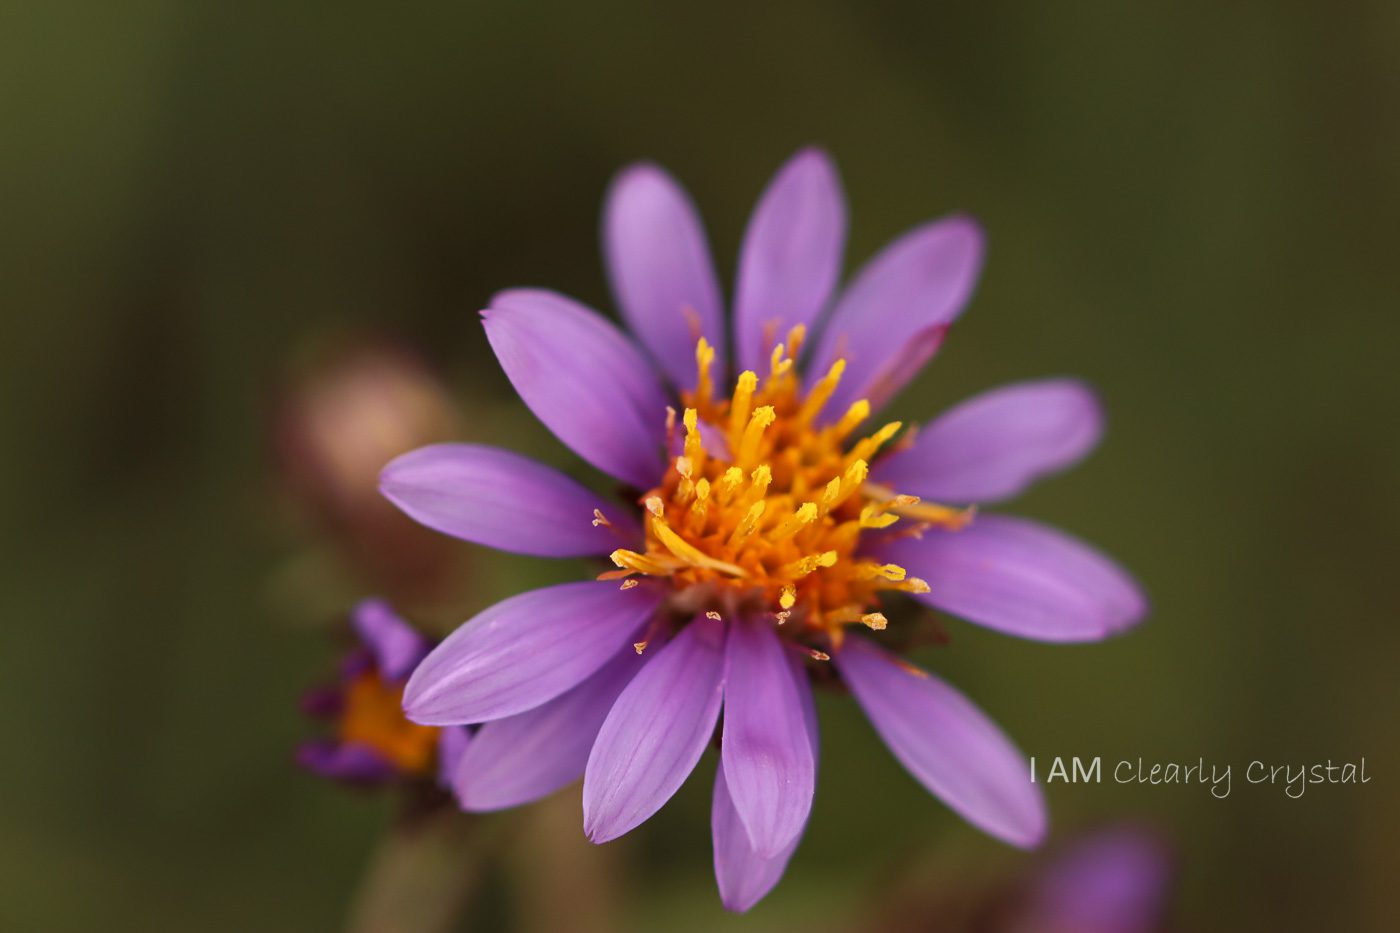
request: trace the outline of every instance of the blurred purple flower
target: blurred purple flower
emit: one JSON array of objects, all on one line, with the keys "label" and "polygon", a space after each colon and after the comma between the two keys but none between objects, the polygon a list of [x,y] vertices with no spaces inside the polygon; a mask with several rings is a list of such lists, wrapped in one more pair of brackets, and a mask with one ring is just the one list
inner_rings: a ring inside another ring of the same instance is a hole
[{"label": "blurred purple flower", "polygon": [[1078,838],[1040,870],[1022,893],[1021,903],[1005,929],[1010,933],[1151,933],[1163,928],[1174,870],[1165,845],[1155,836],[1139,829],[1117,828]]},{"label": "blurred purple flower", "polygon": [[619,305],[640,345],[595,312],[552,291],[500,292],[483,314],[488,340],[524,403],[577,455],[632,489],[624,507],[549,468],[503,450],[459,444],[425,447],[394,460],[381,474],[382,492],[413,518],[446,534],[507,551],[550,557],[609,555],[618,569],[593,580],[527,592],[493,606],[459,628],[418,666],[405,691],[405,710],[413,721],[436,726],[483,723],[453,775],[459,799],[471,811],[524,804],[582,777],[585,830],[596,843],[619,837],[655,814],[692,772],[724,713],[712,819],[717,880],[726,907],[746,911],[778,881],[805,827],[814,793],[817,747],[808,665],[830,659],[893,753],[915,777],[971,823],[1016,846],[1034,846],[1046,833],[1045,805],[1018,752],[996,725],[953,688],[846,628],[884,629],[880,594],[899,592],[1002,632],[1053,642],[1097,640],[1139,622],[1147,606],[1135,582],[1109,559],[1071,536],[1023,519],[975,515],[971,504],[1000,501],[1083,457],[1102,433],[1101,411],[1090,389],[1070,379],[1023,383],[967,401],[890,449],[899,421],[860,438],[859,427],[928,361],[970,298],[983,260],[982,230],[959,215],[917,227],[877,255],[834,300],[845,237],[845,205],[835,167],[821,151],[805,149],[782,168],[759,201],[743,241],[733,311],[735,381],[728,380],[724,305],[697,212],[675,180],[652,164],[625,169],[609,191],[603,225],[605,258]]},{"label": "blurred purple flower", "polygon": [[339,683],[314,689],[303,698],[303,709],[309,716],[334,722],[335,736],[303,743],[296,754],[299,764],[318,775],[349,783],[372,784],[438,774],[445,787],[466,745],[468,733],[464,727],[437,728],[413,723],[404,716],[401,705],[405,681],[432,645],[381,600],[373,599],[360,602],[351,613],[352,627],[359,644],[343,662]]}]

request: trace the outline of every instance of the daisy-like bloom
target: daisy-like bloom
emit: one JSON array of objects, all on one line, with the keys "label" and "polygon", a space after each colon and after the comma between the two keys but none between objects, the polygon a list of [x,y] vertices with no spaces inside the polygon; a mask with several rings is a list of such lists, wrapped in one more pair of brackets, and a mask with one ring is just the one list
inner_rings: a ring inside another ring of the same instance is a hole
[{"label": "daisy-like bloom", "polygon": [[304,768],[325,777],[353,784],[381,784],[398,779],[437,778],[446,786],[468,739],[468,731],[460,726],[441,729],[412,722],[403,715],[402,698],[407,677],[428,653],[431,644],[380,599],[361,601],[351,613],[351,625],[359,644],[343,661],[339,683],[309,691],[302,704],[310,716],[333,723],[334,736],[302,743],[296,757]]},{"label": "daisy-like bloom", "polygon": [[500,449],[446,444],[413,451],[385,467],[380,489],[410,516],[439,531],[503,550],[550,557],[607,555],[613,567],[595,579],[523,593],[483,611],[447,638],[415,671],[404,694],[408,718],[429,725],[482,723],[453,776],[459,800],[470,811],[522,804],[583,777],[584,830],[597,843],[619,837],[655,814],[693,770],[723,717],[712,817],[716,873],[725,906],[745,911],[776,884],[803,831],[813,799],[818,741],[809,680],[817,667],[845,682],[891,750],[914,776],[970,822],[1013,845],[1034,846],[1046,831],[1044,804],[1019,752],[992,722],[950,685],[894,656],[860,631],[885,628],[882,599],[899,593],[1003,632],[1051,641],[1095,640],[1126,628],[1144,615],[1144,600],[1132,580],[1107,558],[1070,536],[1023,519],[976,514],[971,506],[1003,499],[1080,458],[1101,434],[1100,410],[1089,390],[1068,380],[1022,383],[965,402],[919,432],[870,419],[931,357],[970,298],[983,258],[982,232],[960,215],[916,227],[880,253],[835,298],[847,223],[835,167],[822,152],[807,149],[785,164],[762,196],[743,239],[730,331],[698,214],[676,181],[652,164],[621,172],[607,196],[603,228],[605,258],[619,306],[637,342],[589,308],[548,290],[511,290],[496,295],[483,315],[489,343],[525,405],[575,453],[624,485],[623,502],[605,500],[554,470]]}]

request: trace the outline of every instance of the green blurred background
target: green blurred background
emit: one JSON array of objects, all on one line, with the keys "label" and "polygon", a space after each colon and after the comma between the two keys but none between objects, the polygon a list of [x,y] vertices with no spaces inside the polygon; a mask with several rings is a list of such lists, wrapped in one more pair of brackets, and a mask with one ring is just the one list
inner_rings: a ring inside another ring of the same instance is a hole
[{"label": "green blurred background", "polygon": [[[670,166],[702,206],[722,275],[730,276],[747,211],[770,174],[797,146],[818,141],[839,160],[852,209],[851,263],[927,216],[968,209],[989,228],[990,255],[980,294],[934,365],[894,405],[913,419],[1002,381],[1069,372],[1096,383],[1111,413],[1108,440],[1085,467],[1036,489],[1017,508],[1095,540],[1137,572],[1155,599],[1152,619],[1129,637],[1096,646],[1043,647],[952,623],[953,646],[922,655],[1002,723],[1028,754],[1234,763],[1237,786],[1223,802],[1201,787],[1055,786],[1048,793],[1059,832],[1132,816],[1170,835],[1182,862],[1176,923],[1187,930],[1395,930],[1400,815],[1395,560],[1399,553],[1400,271],[1400,8],[1392,3],[901,4],[838,2],[671,5],[603,3],[496,4],[74,3],[11,5],[0,15],[0,287],[3,291],[0,626],[0,927],[51,930],[110,928],[297,931],[335,929],[393,808],[389,798],[352,794],[295,772],[290,751],[311,730],[294,709],[300,690],[332,669],[337,644],[321,624],[358,593],[323,567],[324,547],[289,508],[268,434],[280,387],[314,348],[347,333],[386,332],[422,353],[460,405],[460,437],[526,449],[582,473],[513,399],[474,315],[495,288],[539,283],[609,308],[596,242],[598,203],[611,172],[641,156]],[[783,884],[747,918],[722,915],[708,869],[709,760],[661,817],[596,855],[611,873],[613,923],[632,929],[770,929],[870,914],[893,887],[1014,869],[1024,858],[967,828],[900,771],[848,701],[823,699],[824,759],[812,827]],[[1312,787],[1300,801],[1240,780],[1249,760],[1306,763],[1367,758],[1368,786]],[[471,575],[457,617],[518,589],[577,571],[450,546]],[[491,869],[478,927],[517,916],[532,895],[518,852]],[[510,838],[540,815],[488,820]]]}]

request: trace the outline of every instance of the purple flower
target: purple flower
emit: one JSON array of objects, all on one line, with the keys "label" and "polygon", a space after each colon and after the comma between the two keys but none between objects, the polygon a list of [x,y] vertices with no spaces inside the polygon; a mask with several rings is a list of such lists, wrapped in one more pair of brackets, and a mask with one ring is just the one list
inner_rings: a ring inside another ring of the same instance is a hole
[{"label": "purple flower", "polygon": [[999,501],[1084,456],[1101,434],[1101,412],[1090,390],[1070,379],[1028,383],[994,391],[958,406],[915,436],[897,421],[869,430],[864,424],[934,353],[971,296],[983,259],[982,231],[961,215],[918,226],[878,254],[836,295],[845,234],[845,204],[834,165],[823,152],[805,149],[782,168],[760,200],[743,240],[732,318],[732,367],[723,303],[699,217],[677,182],[653,165],[623,171],[608,192],[603,228],[607,266],[620,308],[637,341],[582,304],[541,289],[502,291],[483,314],[488,340],[524,403],[574,452],[630,489],[622,504],[602,497],[551,469],[505,451],[459,443],[423,448],[392,461],[380,477],[383,493],[416,520],[447,534],[499,549],[542,556],[609,556],[616,568],[597,579],[529,592],[499,603],[463,625],[417,667],[404,694],[408,717],[428,725],[483,723],[453,775],[460,801],[469,810],[490,810],[530,801],[582,777],[585,831],[597,843],[623,835],[656,812],[692,772],[724,712],[712,819],[717,879],[725,906],[744,911],[774,886],[804,831],[814,791],[818,747],[808,670],[830,659],[898,760],[921,782],[974,825],[1017,846],[1035,846],[1046,832],[1045,806],[1020,754],[996,726],[952,687],[847,628],[884,629],[880,598],[899,592],[1003,632],[1050,641],[1087,641],[1125,629],[1143,617],[1146,602],[1130,577],[1078,539],[1023,519],[975,515],[973,504]]},{"label": "purple flower", "polygon": [[326,777],[354,784],[384,783],[399,778],[414,778],[438,774],[445,785],[466,745],[468,733],[462,726],[441,729],[412,722],[403,715],[402,698],[407,677],[428,653],[431,644],[380,599],[361,601],[351,613],[351,624],[360,645],[344,660],[339,683],[313,690],[302,700],[305,711],[311,716],[334,723],[335,736],[302,743],[296,757],[304,768]]},{"label": "purple flower", "polygon": [[1099,831],[1074,841],[1028,883],[1008,929],[1039,931],[1043,933],[1151,933],[1162,928],[1170,899],[1174,869],[1167,847],[1155,835],[1129,826]]}]

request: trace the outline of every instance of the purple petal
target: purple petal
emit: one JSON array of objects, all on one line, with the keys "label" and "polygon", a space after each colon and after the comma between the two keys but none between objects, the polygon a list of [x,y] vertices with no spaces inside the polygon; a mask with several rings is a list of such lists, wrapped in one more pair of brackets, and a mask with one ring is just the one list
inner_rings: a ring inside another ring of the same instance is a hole
[{"label": "purple petal", "polygon": [[459,803],[465,810],[478,812],[503,809],[538,800],[581,778],[599,729],[620,693],[645,663],[630,645],[623,648],[612,661],[573,689],[533,710],[486,724],[479,729],[467,754],[463,756],[453,781]]},{"label": "purple petal", "polygon": [[393,765],[367,747],[352,743],[343,743],[331,740],[319,740],[303,743],[297,750],[297,763],[303,768],[322,777],[350,783],[376,783],[392,779],[397,773]]},{"label": "purple petal", "polygon": [[726,648],[725,687],[722,760],[728,791],[758,857],[771,858],[786,848],[801,833],[810,812],[815,782],[815,766],[800,697],[782,644],[771,623],[740,620],[730,627]]},{"label": "purple petal", "polygon": [[780,169],[760,199],[746,230],[738,267],[734,316],[739,368],[761,372],[774,343],[784,340],[790,328],[798,324],[811,325],[828,302],[839,277],[847,224],[844,198],[836,168],[826,153],[818,149],[801,150]]},{"label": "purple petal", "polygon": [[453,776],[472,738],[471,733],[466,726],[449,726],[441,729],[439,733],[437,752],[437,778],[439,785],[446,789],[450,789]]},{"label": "purple petal", "polygon": [[586,766],[583,794],[585,833],[597,844],[619,837],[649,818],[674,794],[695,766],[713,734],[723,699],[724,625],[701,617],[689,622],[673,640],[664,646],[624,689],[600,729]]},{"label": "purple petal", "polygon": [[1103,832],[1077,842],[1052,862],[1030,888],[1019,914],[1039,929],[1085,933],[1149,933],[1160,928],[1165,916],[1167,897],[1173,872],[1171,861],[1161,842],[1151,835],[1138,830],[1122,829]]},{"label": "purple petal", "polygon": [[428,652],[429,642],[394,611],[387,602],[379,599],[367,599],[356,605],[351,614],[351,623],[359,639],[371,652],[379,672],[384,679],[392,681],[406,677]]},{"label": "purple petal", "polygon": [[1040,789],[1031,782],[1025,759],[997,726],[955,689],[928,673],[911,671],[904,663],[860,636],[850,636],[835,657],[841,675],[890,751],[916,779],[972,824],[998,838],[1021,847],[1037,846],[1045,834],[1047,817]]},{"label": "purple petal", "polygon": [[814,378],[826,372],[838,357],[847,360],[844,376],[822,412],[826,420],[838,419],[855,401],[868,398],[873,408],[879,408],[912,378],[937,349],[948,326],[959,316],[972,294],[982,264],[983,236],[980,227],[968,217],[955,216],[921,226],[901,237],[870,261],[858,274],[840,298],[823,330],[807,373]]},{"label": "purple petal", "polygon": [[[380,491],[411,518],[437,531],[500,550],[549,557],[563,557],[605,554],[638,538],[640,529],[627,511],[594,494],[561,473],[525,457],[496,448],[464,444],[440,444],[421,448],[400,456],[385,467],[380,476]],[[612,527],[594,524],[594,509],[604,513]]]},{"label": "purple petal", "polygon": [[611,185],[605,202],[603,238],[606,266],[619,307],[627,323],[678,387],[693,388],[697,374],[695,354],[698,337],[704,335],[716,351],[716,373],[724,373],[726,345],[720,292],[700,217],[687,194],[669,174],[653,164],[636,164],[622,171]]},{"label": "purple petal", "polygon": [[661,475],[666,397],[643,355],[618,329],[595,312],[563,296],[549,291],[520,289],[498,293],[483,318],[488,340],[508,378],[531,411],[562,441],[589,463],[617,478],[642,488],[650,488]]},{"label": "purple petal", "polygon": [[958,405],[921,430],[911,446],[879,461],[872,470],[872,480],[902,492],[941,502],[962,503],[998,501],[1018,494],[1038,478],[1073,465],[1094,447],[1102,434],[1103,414],[1094,393],[1084,384],[1066,378],[1009,385],[981,394]]},{"label": "purple petal", "polygon": [[524,593],[495,604],[461,626],[427,656],[408,681],[403,699],[407,718],[426,725],[453,725],[485,722],[510,716],[543,704],[583,681],[606,663],[652,614],[664,593],[646,585],[622,591],[615,581],[587,581],[560,585]]},{"label": "purple petal", "polygon": [[[770,891],[781,878],[800,841],[800,833],[773,857],[763,858],[755,852],[748,832],[735,807],[725,779],[724,767],[722,762],[716,773],[712,806],[712,830],[715,874],[722,902],[726,909],[738,912],[747,911]],[[817,719],[807,675],[800,661],[789,653],[788,665],[801,701],[805,728],[814,762],[818,751]]]},{"label": "purple petal", "polygon": [[1146,597],[1130,575],[1105,555],[1068,534],[1025,519],[999,515],[981,515],[962,531],[927,531],[921,539],[903,538],[882,542],[873,550],[880,558],[898,564],[930,585],[930,593],[917,595],[919,600],[970,621],[1010,634],[1050,642],[1095,641],[1120,632],[1142,620],[1147,610]]}]

